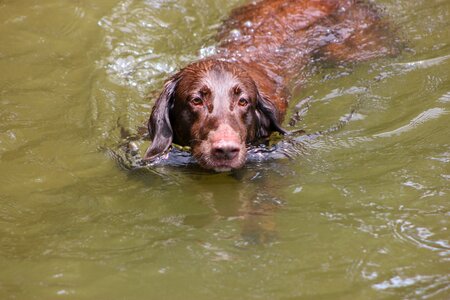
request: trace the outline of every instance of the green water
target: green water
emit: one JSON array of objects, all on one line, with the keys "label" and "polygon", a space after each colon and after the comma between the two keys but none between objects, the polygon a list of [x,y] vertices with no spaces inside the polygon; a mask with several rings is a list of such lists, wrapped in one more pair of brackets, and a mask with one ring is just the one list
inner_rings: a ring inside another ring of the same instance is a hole
[{"label": "green water", "polygon": [[399,57],[380,60],[352,67],[321,67],[295,95],[292,105],[310,98],[309,108],[295,127],[311,132],[330,128],[353,109],[357,111],[349,124],[334,133],[308,142],[301,154],[290,160],[281,160],[249,165],[238,175],[204,173],[194,168],[164,167],[148,173],[131,173],[121,169],[104,151],[120,142],[120,126],[134,130],[146,120],[153,100],[144,99],[147,94],[155,95],[168,74],[189,62],[214,51],[214,32],[231,8],[246,1],[191,0],[173,1],[148,0],[74,1],[49,0],[33,1],[0,0],[0,299],[450,299],[450,244],[449,240],[450,160],[450,2],[446,0],[380,0],[409,47]]}]

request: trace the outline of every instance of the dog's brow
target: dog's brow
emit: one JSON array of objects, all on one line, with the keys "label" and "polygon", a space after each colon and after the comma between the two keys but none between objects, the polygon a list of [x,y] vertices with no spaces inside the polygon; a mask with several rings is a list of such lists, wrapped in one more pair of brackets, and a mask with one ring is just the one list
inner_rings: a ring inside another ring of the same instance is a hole
[{"label": "dog's brow", "polygon": [[235,95],[240,95],[242,93],[242,89],[241,89],[240,85],[235,85],[232,90],[232,91],[234,94]]},{"label": "dog's brow", "polygon": [[202,96],[206,96],[211,94],[211,91],[209,87],[205,85],[201,87],[199,91],[199,92]]}]

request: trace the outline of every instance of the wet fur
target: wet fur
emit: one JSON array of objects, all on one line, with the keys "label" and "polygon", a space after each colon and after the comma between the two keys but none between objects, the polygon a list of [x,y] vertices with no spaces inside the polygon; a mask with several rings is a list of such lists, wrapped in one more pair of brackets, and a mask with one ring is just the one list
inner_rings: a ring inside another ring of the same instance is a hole
[{"label": "wet fur", "polygon": [[[224,23],[217,36],[218,46],[216,55],[190,64],[171,77],[165,84],[162,92],[154,105],[148,124],[149,133],[153,142],[146,152],[145,159],[150,160],[167,151],[172,143],[191,147],[194,156],[202,167],[221,170],[221,166],[229,164],[229,169],[241,168],[245,161],[246,145],[267,137],[274,131],[287,133],[281,126],[285,116],[290,95],[287,86],[295,78],[301,76],[303,70],[314,60],[352,62],[361,61],[387,55],[395,55],[398,51],[398,44],[391,33],[388,23],[380,17],[378,10],[365,2],[356,0],[264,0],[235,9]],[[231,130],[234,139],[239,141],[240,151],[236,161],[220,162],[211,154],[212,134],[223,124],[231,128],[224,131]],[[247,111],[236,109],[236,101],[233,89],[238,89],[250,102]],[[201,111],[189,104],[195,94],[200,93],[205,106]],[[214,114],[218,106],[222,107],[220,117]],[[223,90],[225,86],[229,86],[229,92]],[[219,94],[226,95],[218,100]]]}]

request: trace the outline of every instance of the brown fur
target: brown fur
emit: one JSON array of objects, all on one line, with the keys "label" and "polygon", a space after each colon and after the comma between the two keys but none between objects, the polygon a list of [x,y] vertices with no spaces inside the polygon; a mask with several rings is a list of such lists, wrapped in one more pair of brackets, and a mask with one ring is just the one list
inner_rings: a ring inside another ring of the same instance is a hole
[{"label": "brown fur", "polygon": [[302,74],[302,70],[313,60],[361,61],[385,55],[396,54],[398,48],[389,30],[387,22],[381,19],[377,10],[367,3],[356,0],[263,0],[234,10],[217,35],[218,42],[217,55],[192,63],[170,78],[167,82],[153,109],[149,122],[149,131],[153,142],[145,155],[145,159],[151,159],[167,150],[172,142],[191,147],[194,156],[202,167],[221,171],[239,168],[245,163],[246,145],[267,137],[274,131],[285,132],[280,125],[284,119],[290,95],[286,87],[295,78]]}]

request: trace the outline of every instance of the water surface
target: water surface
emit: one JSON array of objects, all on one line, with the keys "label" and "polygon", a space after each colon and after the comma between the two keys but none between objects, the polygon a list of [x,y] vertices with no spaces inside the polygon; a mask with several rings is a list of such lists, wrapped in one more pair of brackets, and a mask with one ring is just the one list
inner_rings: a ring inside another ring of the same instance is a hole
[{"label": "water surface", "polygon": [[194,166],[163,166],[153,169],[130,171],[121,168],[105,149],[112,149],[122,142],[120,128],[126,128],[133,133],[147,118],[155,96],[167,76],[189,62],[214,52],[214,33],[229,11],[246,1],[186,0],[182,1],[136,0],[94,1],[5,1],[0,5],[0,299],[409,299],[448,299],[450,284],[449,200],[450,186],[450,2],[443,0],[379,0],[408,45],[399,57],[382,59],[355,66],[320,66],[294,94],[290,114],[301,116],[294,126],[285,125],[289,130],[302,129],[309,133],[330,129],[354,110],[351,122],[338,130],[313,139],[304,139],[292,158],[251,163],[240,172],[225,175],[203,172]]}]

